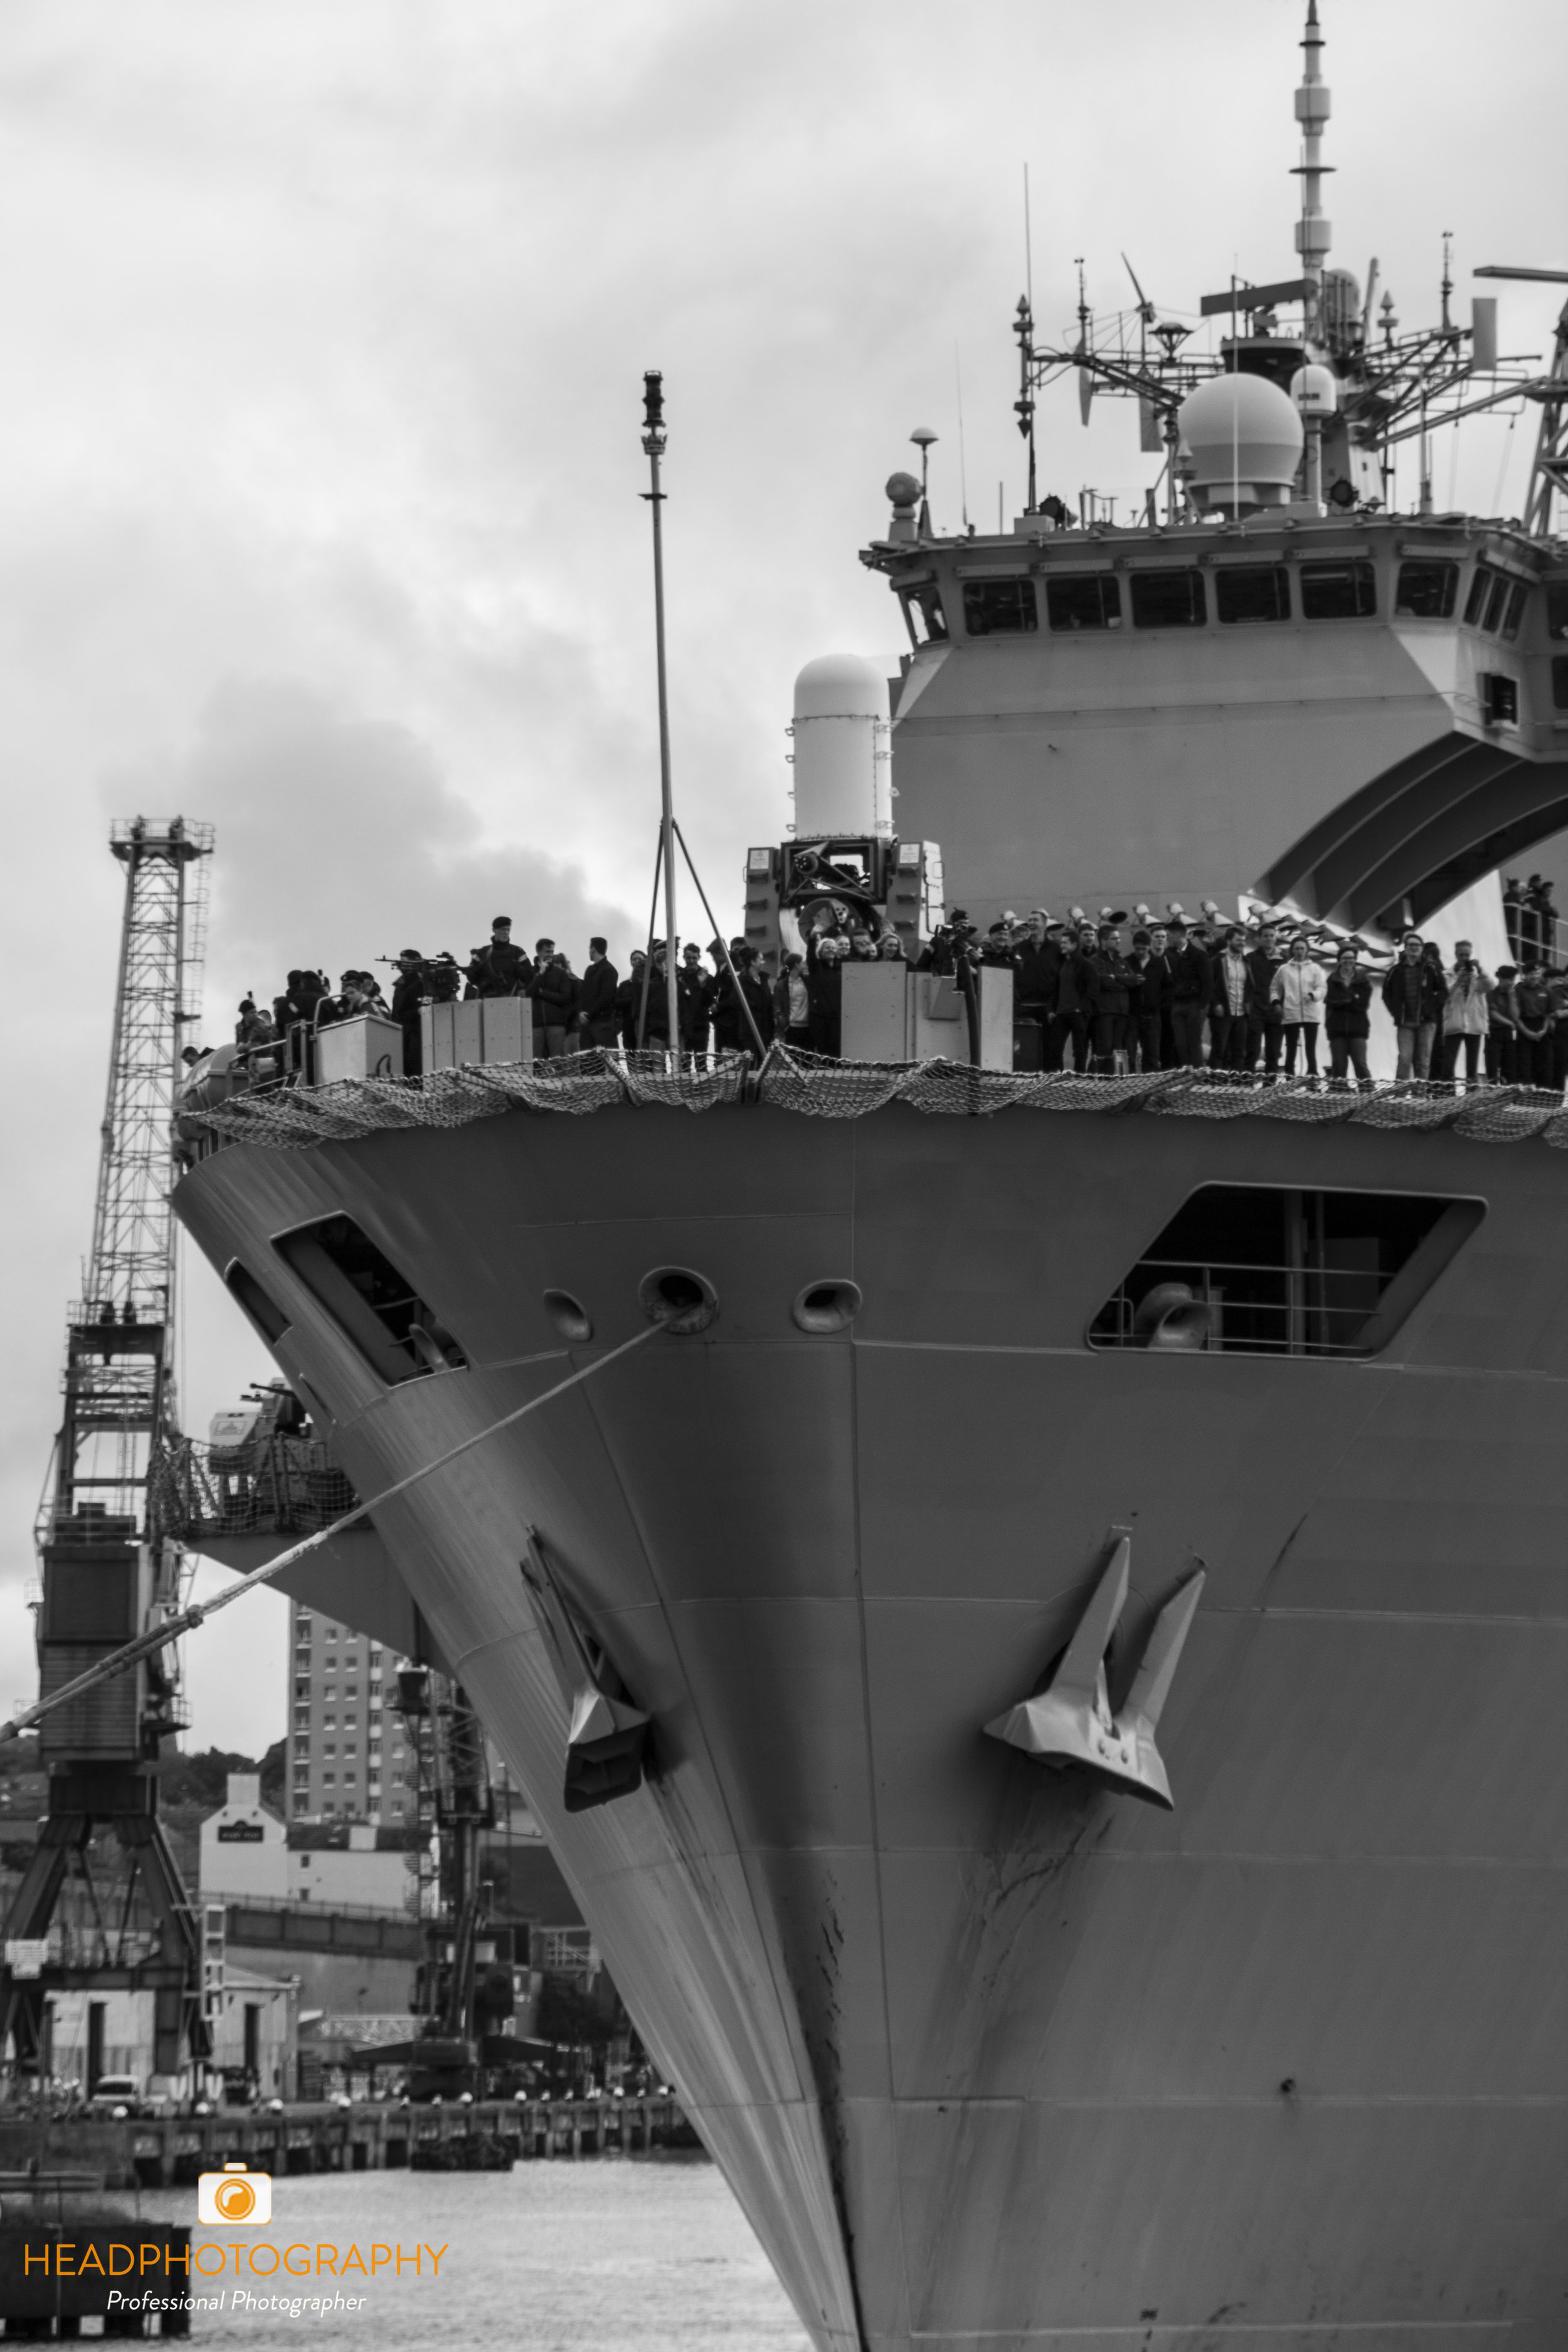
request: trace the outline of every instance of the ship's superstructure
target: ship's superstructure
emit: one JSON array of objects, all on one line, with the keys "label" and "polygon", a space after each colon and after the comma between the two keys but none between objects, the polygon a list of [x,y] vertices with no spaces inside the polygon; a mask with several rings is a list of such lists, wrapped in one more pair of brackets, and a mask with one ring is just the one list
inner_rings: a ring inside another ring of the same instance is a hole
[{"label": "ship's superstructure", "polygon": [[[1007,534],[933,535],[921,484],[909,473],[890,478],[891,521],[861,555],[896,591],[911,643],[892,700],[898,829],[904,839],[937,839],[972,915],[988,921],[1030,887],[1093,908],[1251,897],[1375,935],[1430,918],[1568,824],[1568,545],[1553,534],[1568,413],[1568,304],[1545,372],[1499,360],[1496,297],[1477,298],[1468,327],[1454,323],[1446,267],[1439,324],[1400,335],[1391,302],[1331,267],[1320,194],[1328,104],[1314,5],[1295,110],[1303,133],[1298,278],[1206,294],[1201,311],[1229,321],[1214,352],[1190,349],[1192,330],[1139,295],[1135,310],[1103,322],[1080,300],[1076,341],[1042,345],[1026,301],[1019,305],[1020,427],[1029,441],[1030,503]],[[1042,387],[1076,374],[1085,415],[1096,397],[1136,401],[1145,446],[1166,456],[1144,511],[1118,522],[1093,501],[1036,496],[1035,433]],[[1524,400],[1542,420],[1523,520],[1433,511],[1429,449],[1436,431],[1479,411]],[[1421,458],[1415,511],[1393,510],[1394,464],[1407,441]],[[1568,273],[1489,267],[1487,277],[1568,280]],[[1474,933],[1486,917],[1469,903],[1457,919]]]},{"label": "ship's superstructure", "polygon": [[[823,2352],[1559,2352],[1567,2305],[1568,2031],[1564,2031],[1563,1412],[1568,1406],[1568,1110],[1534,1089],[1331,1091],[1187,1068],[1105,1078],[988,1065],[984,1010],[935,1035],[939,977],[891,970],[931,1033],[842,1062],[600,1053],[545,1066],[449,1045],[421,1079],[192,1090],[179,1209],[359,1495],[374,1496],[375,1543],[320,1569],[333,1616],[372,1630],[402,1613],[460,1682],[529,1794],[649,2048],[670,2073]],[[755,855],[747,920],[775,937],[820,891],[877,905],[912,942],[944,894],[979,917],[1041,886],[1066,903],[1231,888],[1367,929],[1429,911],[1564,821],[1568,563],[1547,529],[1386,510],[1378,446],[1414,365],[1327,268],[1315,8],[1309,23],[1299,282],[1227,296],[1251,325],[1205,370],[1151,318],[1142,375],[1089,335],[1060,361],[1143,398],[1170,472],[1152,515],[1124,530],[1036,499],[1011,534],[937,539],[914,478],[895,478],[893,525],[866,553],[902,599],[913,638],[887,742],[863,667],[827,665],[802,682],[795,841]],[[1048,364],[1025,335],[1025,406]],[[1430,363],[1471,372],[1451,330]]]}]

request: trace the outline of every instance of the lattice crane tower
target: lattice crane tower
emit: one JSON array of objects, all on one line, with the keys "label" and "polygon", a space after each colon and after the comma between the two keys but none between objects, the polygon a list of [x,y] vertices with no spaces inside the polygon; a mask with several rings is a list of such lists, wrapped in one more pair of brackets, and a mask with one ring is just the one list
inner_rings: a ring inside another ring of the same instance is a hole
[{"label": "lattice crane tower", "polygon": [[[174,1227],[171,1209],[177,1092],[200,992],[211,826],[137,817],[113,824],[110,846],[125,866],[125,894],[113,1032],[92,1240],[81,1300],[69,1310],[62,1423],[38,1529],[43,1586],[37,1646],[45,1697],[178,1608],[182,1552],[160,1521],[151,1468],[174,1436]],[[5,1967],[0,1969],[0,2053],[15,2033],[18,2058],[48,2073],[46,1993],[114,1984],[153,1993],[154,2072],[176,2074],[185,2049],[205,2055],[201,1953],[193,1911],[157,1813],[156,1768],[162,1737],[178,1727],[172,1652],[164,1652],[55,1710],[41,1728],[40,1760],[49,1773],[48,1812],[5,1925]],[[89,1853],[95,1824],[110,1829],[130,1862],[123,1886],[107,1910],[98,1898]],[[49,1933],[64,1885],[74,1874],[84,1881],[96,1927]]]}]

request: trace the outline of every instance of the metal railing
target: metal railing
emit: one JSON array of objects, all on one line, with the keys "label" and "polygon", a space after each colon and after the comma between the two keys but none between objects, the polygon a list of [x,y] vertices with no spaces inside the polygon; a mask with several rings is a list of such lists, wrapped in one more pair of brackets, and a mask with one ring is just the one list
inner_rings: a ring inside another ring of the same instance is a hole
[{"label": "metal railing", "polygon": [[1166,1311],[1201,1310],[1201,1322],[1186,1343],[1214,1352],[1343,1357],[1362,1353],[1362,1336],[1394,1276],[1352,1260],[1337,1265],[1327,1255],[1311,1264],[1212,1259],[1204,1261],[1145,1258],[1136,1264],[1094,1319],[1089,1334],[1093,1346],[1110,1349],[1149,1346],[1145,1303],[1181,1290],[1186,1298],[1170,1297]]},{"label": "metal railing", "polygon": [[279,1433],[236,1446],[216,1446],[184,1437],[171,1440],[153,1456],[148,1483],[159,1525],[169,1537],[199,1549],[202,1539],[248,1534],[307,1535],[317,1532],[355,1507],[358,1498],[349,1480],[331,1460],[326,1445],[319,1439]]}]

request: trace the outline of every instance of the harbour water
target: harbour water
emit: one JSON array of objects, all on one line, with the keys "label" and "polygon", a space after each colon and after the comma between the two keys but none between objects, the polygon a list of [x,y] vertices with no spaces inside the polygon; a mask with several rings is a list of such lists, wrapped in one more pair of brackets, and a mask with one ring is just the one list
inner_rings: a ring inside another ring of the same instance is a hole
[{"label": "harbour water", "polygon": [[[426,2256],[421,2275],[331,2278],[234,2276],[234,2256],[197,2291],[225,2303],[193,2314],[192,2342],[216,2346],[350,2347],[502,2344],[542,2352],[805,2352],[809,2344],[718,2168],[698,2156],[660,2156],[518,2164],[510,2173],[384,2172],[283,2178],[274,2183],[274,2221],[266,2230],[195,2230],[192,2255],[204,2244],[294,2246],[358,2246],[368,2266],[372,2247],[447,2247],[436,2277]],[[142,2193],[139,2208],[147,2219],[195,2220],[194,2189]],[[364,2298],[358,2311],[312,2312],[310,2301],[335,2293]],[[235,2290],[304,2308],[235,2308]]]}]

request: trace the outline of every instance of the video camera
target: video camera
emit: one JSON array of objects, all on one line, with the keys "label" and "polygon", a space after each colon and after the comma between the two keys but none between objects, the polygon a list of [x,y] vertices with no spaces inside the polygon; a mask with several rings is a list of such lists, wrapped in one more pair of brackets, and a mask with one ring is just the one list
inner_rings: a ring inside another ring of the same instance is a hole
[{"label": "video camera", "polygon": [[826,898],[840,899],[866,913],[887,903],[889,876],[896,864],[897,842],[885,837],[859,835],[825,838],[785,845],[780,853],[779,902],[794,909],[805,908]]}]

